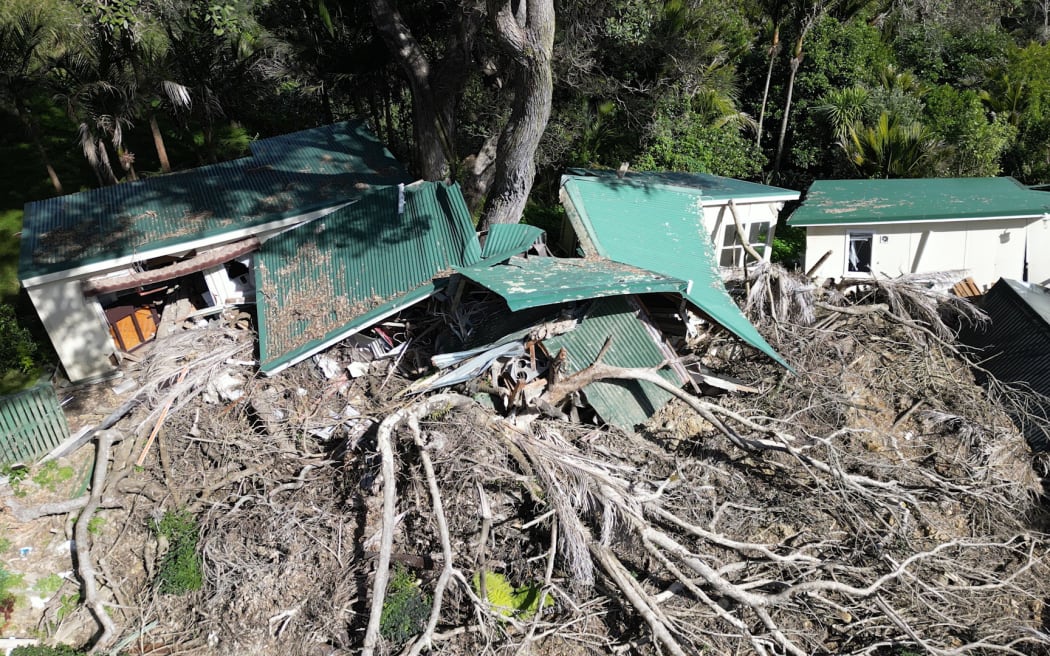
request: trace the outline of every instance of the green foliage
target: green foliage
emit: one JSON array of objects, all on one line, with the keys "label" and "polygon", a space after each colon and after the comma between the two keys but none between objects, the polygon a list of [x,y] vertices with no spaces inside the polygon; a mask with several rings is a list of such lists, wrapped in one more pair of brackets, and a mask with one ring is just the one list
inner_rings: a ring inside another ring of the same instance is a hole
[{"label": "green foliage", "polygon": [[431,599],[423,593],[414,577],[407,569],[399,566],[392,571],[393,576],[389,582],[380,620],[380,633],[383,638],[397,645],[402,644],[421,631],[426,625],[431,609]]},{"label": "green foliage", "polygon": [[61,587],[63,583],[62,577],[53,573],[38,580],[34,586],[34,592],[45,598],[49,598],[57,592]]},{"label": "green foliage", "polygon": [[59,623],[62,621],[71,613],[76,609],[80,602],[80,598],[79,593],[73,591],[73,593],[62,595],[60,605],[56,613],[56,619]]},{"label": "green foliage", "polygon": [[52,460],[42,465],[32,476],[32,480],[39,486],[53,492],[56,491],[58,485],[72,479],[76,473],[74,468],[70,466],[59,466],[56,461]]},{"label": "green foliage", "polygon": [[771,257],[772,261],[789,268],[801,267],[804,261],[806,238],[806,232],[805,228],[783,225],[779,225],[776,230],[772,246],[773,250]]},{"label": "green foliage", "polygon": [[634,165],[637,170],[661,170],[708,173],[737,178],[755,178],[761,170],[765,159],[751,141],[744,138],[740,131],[726,125],[720,125],[710,116],[706,117],[695,111],[688,101],[679,100],[665,103],[654,119],[646,146]]},{"label": "green foliage", "polygon": [[103,530],[106,522],[104,517],[99,516],[95,516],[88,522],[87,531],[94,536],[100,536]]},{"label": "green foliage", "polygon": [[932,133],[921,122],[903,123],[883,112],[875,125],[869,126],[859,123],[850,128],[846,149],[851,162],[863,176],[875,178],[892,178],[921,177],[927,172],[926,164],[935,158],[938,146]]},{"label": "green foliage", "polygon": [[945,175],[955,177],[984,176],[997,176],[1000,172],[1000,158],[1013,142],[1017,134],[1017,128],[1010,124],[1008,115],[989,116],[979,94],[971,90],[960,90],[948,85],[942,85],[929,93],[926,98],[930,126],[939,139],[949,147],[941,161],[941,165]]},{"label": "green foliage", "polygon": [[151,521],[151,528],[159,536],[168,539],[169,547],[163,557],[157,573],[158,589],[165,594],[181,594],[199,589],[203,582],[200,558],[197,553],[199,535],[197,523],[194,517],[186,510],[166,511],[161,519]]},{"label": "green foliage", "polygon": [[65,645],[52,646],[38,645],[32,646],[22,646],[14,648],[11,652],[11,656],[83,656],[87,652],[80,651],[69,646]]},{"label": "green foliage", "polygon": [[16,497],[23,497],[27,494],[26,490],[22,488],[22,483],[29,477],[29,468],[23,465],[5,465],[0,466],[0,476],[8,477],[8,483],[12,489]]},{"label": "green foliage", "polygon": [[10,539],[0,536],[0,555],[1,555],[12,548],[13,544]]},{"label": "green foliage", "polygon": [[565,218],[565,209],[561,204],[547,205],[534,202],[529,202],[524,209],[522,222],[542,229],[546,232],[549,239],[557,239]]},{"label": "green foliage", "polygon": [[6,371],[12,371],[24,374],[30,374],[36,371],[38,366],[39,349],[30,332],[18,322],[13,307],[5,303],[0,303],[0,375]]},{"label": "green foliage", "polygon": [[[485,591],[486,599],[492,606],[495,611],[507,617],[515,616],[521,619],[527,619],[539,612],[542,589],[542,585],[530,584],[514,588],[504,576],[498,573],[490,571],[485,571]],[[473,580],[474,589],[477,594],[481,595],[480,573],[475,573]],[[554,604],[554,598],[548,594],[543,599],[543,606],[548,609]]]},{"label": "green foliage", "polygon": [[8,571],[0,564],[0,633],[5,629],[13,614],[17,598],[14,591],[22,586],[24,576]]}]

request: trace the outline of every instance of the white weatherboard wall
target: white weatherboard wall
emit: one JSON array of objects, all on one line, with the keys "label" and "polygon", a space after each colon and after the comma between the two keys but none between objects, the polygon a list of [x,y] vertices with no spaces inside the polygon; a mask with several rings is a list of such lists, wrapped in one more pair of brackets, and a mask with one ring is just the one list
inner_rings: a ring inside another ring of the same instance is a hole
[{"label": "white weatherboard wall", "polygon": [[1030,221],[1027,228],[1028,281],[1043,285],[1050,285],[1050,217]]},{"label": "white weatherboard wall", "polygon": [[[750,236],[750,226],[755,223],[768,225],[765,238],[761,244],[751,244],[764,246],[764,259],[768,261],[772,251],[771,247],[775,228],[780,211],[785,203],[782,202],[759,202],[745,204],[735,203],[736,213],[740,220],[745,236]],[[732,235],[736,230],[732,213],[726,203],[709,204],[704,202],[704,224],[710,235],[716,251],[716,257],[721,258],[727,232]]]},{"label": "white weatherboard wall", "polygon": [[990,219],[958,222],[894,223],[847,226],[807,226],[806,269],[811,270],[827,251],[833,253],[813,274],[819,278],[863,277],[864,273],[848,272],[848,242],[850,233],[873,233],[871,261],[871,270],[876,275],[897,276],[909,273],[931,273],[964,269],[979,287],[989,287],[1002,277],[1022,280],[1027,246],[1030,280],[1038,280],[1037,268],[1045,278],[1050,275],[1050,227],[1037,226],[1042,220],[1018,219]]},{"label": "white weatherboard wall", "polygon": [[116,349],[100,306],[95,298],[84,297],[80,279],[65,279],[26,289],[30,297],[70,380],[79,381],[102,377],[111,373],[116,367],[111,357]]}]

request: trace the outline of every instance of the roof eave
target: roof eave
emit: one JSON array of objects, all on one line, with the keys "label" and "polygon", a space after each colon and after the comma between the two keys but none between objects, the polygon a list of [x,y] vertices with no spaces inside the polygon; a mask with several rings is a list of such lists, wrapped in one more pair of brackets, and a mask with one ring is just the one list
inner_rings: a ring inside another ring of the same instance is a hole
[{"label": "roof eave", "polygon": [[787,225],[793,227],[811,227],[834,226],[867,225],[939,223],[989,221],[1028,219],[1036,219],[1044,217],[1045,213],[1032,214],[998,215],[971,217],[913,217],[882,219],[863,219],[844,221],[808,220],[795,221],[791,219],[787,220]]},{"label": "roof eave", "polygon": [[72,278],[83,278],[109,270],[125,267],[133,263],[201,248],[206,248],[220,245],[273,230],[295,226],[325,216],[355,202],[352,200],[268,223],[183,242],[137,252],[132,254],[66,269],[19,279],[23,286],[29,288]]}]

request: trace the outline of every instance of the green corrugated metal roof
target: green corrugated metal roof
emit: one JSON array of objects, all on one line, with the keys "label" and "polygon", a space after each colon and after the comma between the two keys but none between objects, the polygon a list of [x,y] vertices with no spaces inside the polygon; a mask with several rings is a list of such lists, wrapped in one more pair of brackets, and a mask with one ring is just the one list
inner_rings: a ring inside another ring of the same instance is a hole
[{"label": "green corrugated metal roof", "polygon": [[458,270],[465,276],[503,297],[512,311],[533,307],[618,295],[665,292],[670,293],[684,293],[688,284],[684,281],[605,259],[597,258],[512,257],[504,264],[489,267],[481,265]]},{"label": "green corrugated metal roof", "polygon": [[336,204],[358,196],[370,186],[408,182],[408,176],[393,157],[360,123],[342,123],[261,141],[254,148],[260,155],[26,204],[18,276],[23,280],[118,258],[264,224]]},{"label": "green corrugated metal roof", "polygon": [[520,254],[528,250],[545,232],[541,229],[535,226],[520,224],[498,224],[491,226],[483,247],[482,254],[483,262],[494,263],[502,261],[514,255]]},{"label": "green corrugated metal roof", "polygon": [[264,242],[256,258],[255,277],[257,293],[261,370],[270,375],[365,327],[392,312],[423,299],[435,291],[435,278],[447,278],[454,268],[478,263],[482,254],[460,188],[437,183],[422,183],[405,187],[404,212],[398,215],[399,193],[395,186],[366,191],[359,201],[325,217],[297,227]]},{"label": "green corrugated metal roof", "polygon": [[1039,216],[1050,211],[1050,195],[1025,187],[1012,177],[992,178],[952,178],[868,180],[818,180],[812,184],[803,203],[789,218],[788,224],[794,226],[866,224]]},{"label": "green corrugated metal roof", "polygon": [[[669,356],[656,342],[656,329],[650,331],[625,296],[595,300],[576,328],[570,332],[545,340],[544,345],[553,356],[564,347],[567,354],[567,373],[574,373],[591,365],[609,336],[612,341],[602,360],[606,364],[619,367],[649,368],[657,366]],[[669,393],[645,381],[618,381],[591,382],[584,390],[588,401],[604,422],[630,430],[643,423],[672,398]],[[677,386],[685,384],[672,369],[666,368],[659,374]]]},{"label": "green corrugated metal roof", "polygon": [[596,177],[608,180],[618,180],[623,183],[647,187],[660,185],[698,190],[702,192],[704,201],[722,201],[731,199],[743,202],[762,199],[777,200],[797,200],[800,196],[800,192],[788,189],[703,173],[663,172],[642,172],[628,171],[621,179],[614,170],[568,169],[572,175],[584,177]]},{"label": "green corrugated metal roof", "polygon": [[709,239],[704,228],[700,192],[692,189],[626,184],[614,178],[581,178],[569,177],[562,183],[572,206],[566,209],[587,255],[596,255],[687,281],[691,284],[684,297],[729,331],[786,367],[786,363],[743,314],[724,288]]}]

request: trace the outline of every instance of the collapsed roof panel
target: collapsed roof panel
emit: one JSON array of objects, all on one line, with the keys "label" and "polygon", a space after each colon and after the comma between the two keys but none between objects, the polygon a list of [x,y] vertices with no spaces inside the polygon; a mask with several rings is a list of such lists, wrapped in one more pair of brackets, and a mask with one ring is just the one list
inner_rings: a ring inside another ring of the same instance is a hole
[{"label": "collapsed roof panel", "polygon": [[403,200],[397,187],[378,188],[367,192],[359,201],[320,219],[296,227],[263,243],[255,267],[259,329],[261,370],[269,376],[434,293],[454,269],[479,262],[482,254],[459,186],[436,183],[421,183],[403,188]]},{"label": "collapsed roof panel", "polygon": [[616,178],[570,177],[563,179],[563,200],[570,220],[586,255],[602,257],[687,281],[689,286],[683,296],[715,321],[745,342],[787,367],[785,360],[772,348],[744,315],[725,289],[703,223],[702,193],[696,189],[624,182]]},{"label": "collapsed roof panel", "polygon": [[685,293],[687,285],[686,281],[601,258],[512,257],[504,264],[488,267],[481,265],[458,270],[465,276],[503,297],[512,311],[528,308],[610,296],[645,293]]},{"label": "collapsed roof panel", "polygon": [[405,183],[409,177],[377,139],[358,123],[341,123],[265,140],[259,149],[265,158],[250,157],[38,201],[26,204],[19,267],[21,281],[164,248],[253,228],[353,199],[372,186]]},{"label": "collapsed roof panel", "polygon": [[538,240],[543,236],[544,231],[536,226],[520,224],[498,224],[491,226],[482,250],[482,263],[498,263],[512,256],[525,252]]},{"label": "collapsed roof panel", "polygon": [[[603,363],[613,366],[640,368],[655,368],[665,361],[676,359],[676,355],[665,343],[634,300],[630,297],[618,296],[595,300],[574,330],[544,340],[545,349],[554,357],[564,347],[567,356],[563,370],[564,374],[575,373],[592,364],[607,340],[611,338],[609,347],[602,359]],[[588,402],[604,422],[629,430],[643,423],[672,398],[669,393],[648,382],[615,380],[590,383],[584,390]],[[687,375],[679,366],[660,369],[660,375],[676,386],[685,385]]]}]

